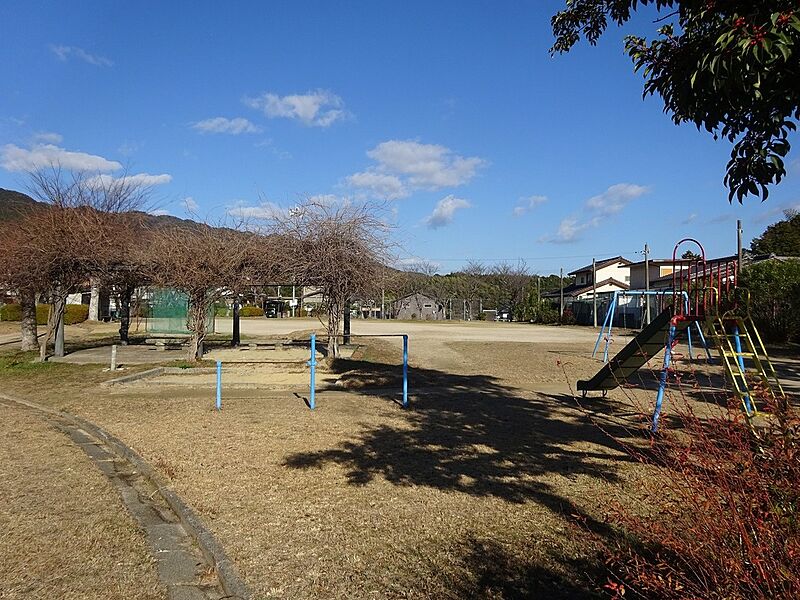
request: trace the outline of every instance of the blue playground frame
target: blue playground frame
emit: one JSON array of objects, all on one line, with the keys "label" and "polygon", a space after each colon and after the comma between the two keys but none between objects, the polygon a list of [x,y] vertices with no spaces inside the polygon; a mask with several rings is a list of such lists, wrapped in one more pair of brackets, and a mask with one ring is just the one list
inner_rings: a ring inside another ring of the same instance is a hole
[{"label": "blue playground frame", "polygon": [[[613,296],[597,339],[592,353],[592,357],[596,356],[601,341],[605,335],[605,342],[603,354],[603,362],[608,363],[609,348],[612,336],[613,317],[618,301],[618,296],[641,296],[645,297],[654,296],[658,297],[673,296],[672,289],[656,291],[630,290],[614,291]],[[711,354],[699,323],[694,323],[701,342],[706,352],[708,359],[712,360]],[[687,330],[689,356],[693,359],[693,347],[691,330]],[[684,309],[688,312],[689,298],[686,291],[682,291],[681,294],[683,298]]]}]

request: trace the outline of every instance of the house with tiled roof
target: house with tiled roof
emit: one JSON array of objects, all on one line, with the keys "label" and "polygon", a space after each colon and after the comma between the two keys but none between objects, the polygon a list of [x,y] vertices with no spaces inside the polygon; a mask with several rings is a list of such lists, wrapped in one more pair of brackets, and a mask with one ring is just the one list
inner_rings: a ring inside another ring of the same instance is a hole
[{"label": "house with tiled roof", "polygon": [[[575,278],[574,282],[563,289],[565,301],[568,304],[576,300],[590,299],[595,289],[598,294],[630,289],[630,269],[631,261],[622,256],[617,256],[596,261],[595,265],[590,264],[571,271],[568,275]],[[556,299],[560,298],[560,290],[555,290],[542,295],[548,298]],[[596,286],[594,282],[596,277]]]}]

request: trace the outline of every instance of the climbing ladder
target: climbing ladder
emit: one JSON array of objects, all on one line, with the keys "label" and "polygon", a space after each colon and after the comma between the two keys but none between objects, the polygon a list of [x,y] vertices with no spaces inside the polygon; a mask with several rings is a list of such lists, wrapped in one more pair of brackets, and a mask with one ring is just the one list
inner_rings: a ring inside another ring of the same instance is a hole
[{"label": "climbing ladder", "polygon": [[[772,363],[767,353],[762,340],[751,318],[727,316],[707,319],[707,328],[717,348],[726,373],[733,386],[733,391],[742,403],[747,416],[751,417],[758,413],[753,396],[754,382],[760,382],[765,390],[774,398],[777,394],[784,398],[784,392]],[[752,361],[753,369],[748,372],[745,362],[746,358]]]}]

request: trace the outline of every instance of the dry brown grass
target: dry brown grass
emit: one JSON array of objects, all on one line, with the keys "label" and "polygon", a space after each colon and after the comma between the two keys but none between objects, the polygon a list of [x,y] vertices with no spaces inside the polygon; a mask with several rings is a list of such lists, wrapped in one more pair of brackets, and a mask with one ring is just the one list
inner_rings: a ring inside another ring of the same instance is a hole
[{"label": "dry brown grass", "polygon": [[0,404],[0,571],[0,598],[127,599],[157,599],[167,597],[158,581],[155,564],[143,535],[127,512],[113,486],[66,437],[52,429],[30,412]]},{"label": "dry brown grass", "polygon": [[[195,508],[218,537],[258,597],[325,598],[592,598],[595,548],[576,519],[602,534],[604,511],[611,496],[625,499],[626,487],[634,490],[642,471],[576,407],[572,396],[549,390],[565,386],[561,359],[576,365],[570,376],[593,373],[598,364],[585,357],[587,348],[538,344],[442,342],[412,345],[412,395],[413,410],[404,411],[396,404],[400,394],[379,392],[369,385],[357,392],[320,392],[316,412],[308,411],[303,395],[264,389],[231,388],[224,393],[222,414],[213,411],[214,386],[195,388],[150,384],[110,389],[97,387],[104,377],[97,367],[41,366],[30,374],[8,373],[2,383],[21,395],[60,406],[89,418],[124,439],[169,478],[175,490]],[[373,340],[350,360],[330,366],[355,384],[365,381],[397,387],[399,355],[397,340]],[[630,433],[620,426],[607,422],[610,432],[621,437]]]}]

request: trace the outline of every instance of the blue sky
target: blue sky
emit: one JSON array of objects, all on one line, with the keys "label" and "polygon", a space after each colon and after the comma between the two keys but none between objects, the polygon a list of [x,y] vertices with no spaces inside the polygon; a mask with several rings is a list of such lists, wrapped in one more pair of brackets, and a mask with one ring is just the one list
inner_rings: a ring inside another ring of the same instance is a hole
[{"label": "blue sky", "polygon": [[611,29],[596,49],[583,44],[568,55],[550,58],[549,17],[564,1],[534,2],[137,2],[4,2],[0,7],[4,32],[0,45],[0,187],[22,189],[25,168],[52,159],[112,176],[127,170],[154,185],[159,208],[182,218],[190,212],[216,220],[227,215],[258,215],[313,195],[385,199],[392,210],[403,258],[419,257],[439,264],[442,273],[459,268],[467,260],[525,259],[531,270],[544,273],[573,269],[597,257],[622,254],[634,259],[647,241],[656,257],[669,255],[676,240],[690,235],[703,241],[710,256],[735,252],[735,219],[743,219],[746,241],[800,202],[800,164],[796,150],[790,157],[790,174],[764,204],[753,198],[730,206],[722,181],[730,147],[689,126],[674,127],[657,99],[641,99],[642,81],[621,49],[623,34],[652,32],[651,15],[642,15],[623,30]]}]

